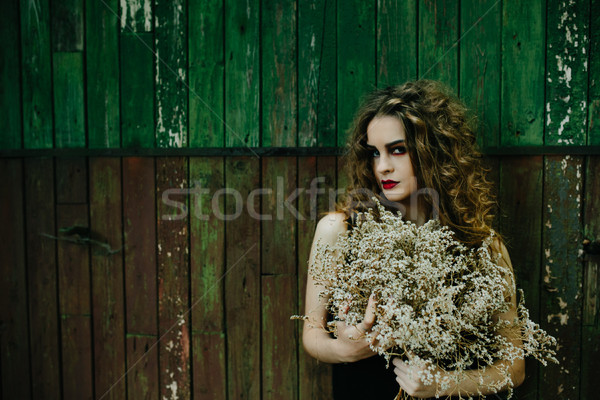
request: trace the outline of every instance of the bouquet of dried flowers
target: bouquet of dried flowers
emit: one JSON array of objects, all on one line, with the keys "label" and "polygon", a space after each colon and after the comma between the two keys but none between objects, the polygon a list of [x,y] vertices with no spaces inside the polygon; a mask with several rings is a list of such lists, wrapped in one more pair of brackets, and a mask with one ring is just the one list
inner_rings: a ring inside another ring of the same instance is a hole
[{"label": "bouquet of dried flowers", "polygon": [[[421,379],[425,385],[435,383],[443,390],[453,383],[446,373],[443,378],[438,369],[457,371],[452,375],[458,383],[464,370],[479,369],[483,375],[485,368],[498,360],[510,361],[532,355],[545,365],[547,360],[557,362],[554,356],[555,339],[530,320],[522,295],[518,307],[518,317],[513,321],[493,319],[493,315],[507,311],[510,306],[508,294],[512,292],[514,283],[512,272],[498,262],[500,255],[494,255],[490,246],[493,240],[493,234],[478,248],[468,248],[454,238],[451,231],[434,220],[418,226],[387,210],[378,203],[379,217],[370,212],[358,214],[356,226],[340,236],[334,247],[318,246],[315,261],[309,271],[313,278],[325,287],[320,295],[328,297],[328,309],[336,317],[341,309],[345,310],[345,322],[352,325],[360,323],[364,316],[370,294],[374,294],[377,300],[375,325],[364,339],[370,342],[376,337],[377,341],[372,348],[389,361],[391,356],[411,355],[407,361],[408,365],[420,365]],[[507,366],[500,372],[505,379],[490,386],[494,391],[506,385],[511,388],[510,373]],[[523,346],[516,346],[499,330],[508,331],[522,340]],[[329,328],[335,334],[335,321],[331,321]]]}]

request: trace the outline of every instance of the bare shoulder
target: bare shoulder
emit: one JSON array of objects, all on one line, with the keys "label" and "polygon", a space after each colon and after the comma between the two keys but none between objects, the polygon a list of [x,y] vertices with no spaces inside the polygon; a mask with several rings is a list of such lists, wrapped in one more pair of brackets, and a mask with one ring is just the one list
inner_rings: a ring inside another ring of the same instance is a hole
[{"label": "bare shoulder", "polygon": [[512,265],[508,251],[503,241],[500,239],[496,237],[491,244],[491,248],[494,254],[496,254],[500,255],[501,259],[502,262],[512,269]]},{"label": "bare shoulder", "polygon": [[347,229],[346,217],[344,213],[338,212],[333,212],[326,215],[320,219],[317,225],[315,233],[315,239],[327,244],[334,244],[337,240],[339,234],[345,232]]}]

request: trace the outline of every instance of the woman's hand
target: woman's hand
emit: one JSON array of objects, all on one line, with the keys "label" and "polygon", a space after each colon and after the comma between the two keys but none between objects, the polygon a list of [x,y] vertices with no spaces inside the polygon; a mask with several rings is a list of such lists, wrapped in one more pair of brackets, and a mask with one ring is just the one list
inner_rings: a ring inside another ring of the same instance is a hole
[{"label": "woman's hand", "polygon": [[[428,385],[423,383],[419,376],[427,375],[430,373],[424,363],[420,365],[409,365],[397,357],[392,360],[393,365],[395,366],[394,371],[396,375],[396,380],[400,385],[403,391],[409,395],[416,398],[425,398],[434,397],[437,395],[444,395],[437,390],[438,386],[435,382]],[[436,367],[432,374],[445,373],[440,368]]]},{"label": "woman's hand", "polygon": [[354,362],[378,354],[371,349],[370,345],[376,345],[377,341],[375,338],[370,342],[365,339],[366,334],[370,332],[375,322],[375,312],[376,302],[373,295],[370,296],[363,321],[356,325],[347,325],[344,321],[344,317],[348,310],[341,310],[338,316],[339,320],[336,324],[337,337],[336,342],[340,355],[344,362]]}]

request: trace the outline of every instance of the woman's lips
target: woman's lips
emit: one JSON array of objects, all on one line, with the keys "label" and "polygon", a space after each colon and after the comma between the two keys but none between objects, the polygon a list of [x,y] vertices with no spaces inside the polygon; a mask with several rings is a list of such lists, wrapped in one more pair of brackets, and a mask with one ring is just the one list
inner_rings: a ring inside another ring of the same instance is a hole
[{"label": "woman's lips", "polygon": [[382,183],[383,189],[389,190],[396,186],[399,182],[394,181],[390,180],[383,180]]}]

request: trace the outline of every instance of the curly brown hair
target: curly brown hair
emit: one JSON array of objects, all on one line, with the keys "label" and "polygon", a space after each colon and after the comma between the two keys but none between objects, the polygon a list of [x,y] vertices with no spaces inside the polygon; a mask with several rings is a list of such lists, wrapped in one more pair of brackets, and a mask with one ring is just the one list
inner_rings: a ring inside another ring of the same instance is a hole
[{"label": "curly brown hair", "polygon": [[345,198],[338,206],[338,211],[344,212],[351,221],[358,211],[363,211],[372,206],[371,198],[374,193],[384,205],[387,200],[378,194],[380,189],[373,171],[373,160],[371,152],[366,146],[368,125],[375,117],[392,116],[397,118],[404,124],[406,135],[406,144],[420,190],[418,200],[430,218],[437,216],[442,224],[451,228],[455,233],[457,239],[468,245],[477,246],[490,234],[496,205],[491,183],[486,177],[487,170],[482,165],[480,153],[477,149],[475,136],[464,105],[437,81],[419,80],[377,90],[368,95],[356,115],[349,139],[346,157],[346,167],[350,182]]}]

